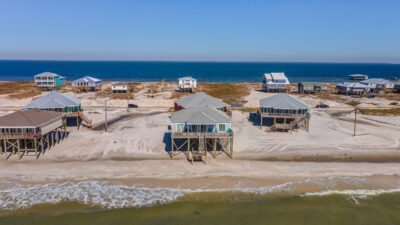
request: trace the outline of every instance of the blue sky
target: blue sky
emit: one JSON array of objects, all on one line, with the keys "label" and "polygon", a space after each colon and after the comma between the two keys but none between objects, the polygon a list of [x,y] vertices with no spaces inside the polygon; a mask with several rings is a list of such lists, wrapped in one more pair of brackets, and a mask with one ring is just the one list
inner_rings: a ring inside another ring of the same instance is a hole
[{"label": "blue sky", "polygon": [[400,63],[400,0],[339,0],[299,1],[215,0],[184,1],[170,0],[148,0],[138,1],[130,0],[98,1],[70,0],[66,1],[48,0],[1,0],[0,5],[0,59],[110,60],[160,60],[183,61],[275,61],[316,62],[377,62]]}]

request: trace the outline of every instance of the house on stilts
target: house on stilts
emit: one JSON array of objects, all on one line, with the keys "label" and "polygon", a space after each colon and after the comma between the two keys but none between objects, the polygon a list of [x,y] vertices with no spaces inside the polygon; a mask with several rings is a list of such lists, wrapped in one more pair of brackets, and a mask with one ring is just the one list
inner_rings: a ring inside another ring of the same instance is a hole
[{"label": "house on stilts", "polygon": [[234,134],[231,127],[231,118],[228,109],[229,105],[220,100],[207,95],[204,93],[200,92],[180,99],[175,102],[175,111],[171,116],[170,134],[171,138],[171,157],[183,152],[190,161],[205,160],[208,153],[216,159],[217,155],[224,154],[231,158],[233,155],[233,142]]},{"label": "house on stilts", "polygon": [[82,121],[85,122],[87,127],[92,127],[92,121],[85,116],[82,111],[81,104],[81,99],[77,98],[60,93],[56,91],[52,91],[52,92],[44,96],[33,101],[24,107],[24,109],[37,109],[53,111],[60,112],[66,115],[67,120],[67,124],[71,124],[75,120],[78,130]]},{"label": "house on stilts", "polygon": [[290,83],[288,79],[285,74],[286,73],[281,72],[277,73],[275,72],[271,72],[273,73],[265,73],[263,78],[263,82],[262,89],[266,91],[267,92],[289,92],[290,90]]},{"label": "house on stilts", "polygon": [[38,89],[46,91],[59,89],[61,87],[65,85],[65,77],[63,77],[57,74],[49,72],[44,72],[34,76],[34,79],[36,86]]},{"label": "house on stilts", "polygon": [[[285,93],[282,93],[266,98],[260,100],[260,109],[259,113],[260,123],[260,129],[262,128],[263,124],[268,126],[267,130],[268,132],[280,130],[285,131],[291,131],[299,129],[300,127],[304,127],[307,131],[309,130],[310,112],[309,113],[310,107],[301,101]],[[267,121],[263,121],[266,119]]]},{"label": "house on stilts", "polygon": [[186,77],[183,77],[178,79],[178,87],[180,92],[188,92],[193,93],[195,90],[197,86],[197,80],[194,78],[190,76]]},{"label": "house on stilts", "polygon": [[18,111],[0,117],[0,148],[2,154],[10,154],[8,157],[13,154],[17,154],[21,157],[34,151],[35,156],[49,149],[61,141],[66,137],[66,118],[61,112],[33,109],[28,110]]},{"label": "house on stilts", "polygon": [[76,92],[81,93],[79,92],[97,91],[101,90],[101,80],[99,79],[88,76],[85,76],[72,82],[73,91]]}]

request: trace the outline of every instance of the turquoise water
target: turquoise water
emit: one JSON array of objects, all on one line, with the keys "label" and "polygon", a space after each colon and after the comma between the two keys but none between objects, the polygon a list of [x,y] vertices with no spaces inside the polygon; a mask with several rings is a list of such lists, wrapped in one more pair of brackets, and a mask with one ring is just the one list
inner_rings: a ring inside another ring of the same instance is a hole
[{"label": "turquoise water", "polygon": [[372,77],[376,77],[389,79],[395,77],[400,77],[400,64],[366,64],[344,63],[239,63],[217,62],[213,63],[209,62],[138,62],[106,61],[20,61],[0,60],[0,80],[21,81],[32,81],[34,75],[45,71],[57,73],[65,77],[70,81],[87,75],[110,81],[120,80],[129,81],[176,81],[178,77],[187,76],[194,76],[201,82],[261,82],[263,73],[272,72],[285,72],[291,82],[308,81],[338,82],[348,80],[348,75],[358,73],[366,74]]}]

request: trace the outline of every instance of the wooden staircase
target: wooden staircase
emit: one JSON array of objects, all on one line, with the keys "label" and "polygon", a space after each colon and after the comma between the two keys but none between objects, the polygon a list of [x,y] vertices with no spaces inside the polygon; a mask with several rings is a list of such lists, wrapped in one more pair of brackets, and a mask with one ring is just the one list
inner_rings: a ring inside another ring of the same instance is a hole
[{"label": "wooden staircase", "polygon": [[[207,153],[206,148],[206,140],[205,136],[199,134],[199,139],[198,137],[199,144],[198,142],[198,147],[197,151],[192,149],[191,152],[191,160],[193,164],[193,161],[202,161],[205,163]],[[204,160],[203,158],[204,156]]]},{"label": "wooden staircase", "polygon": [[84,121],[85,121],[86,124],[88,128],[91,128],[92,126],[92,120],[91,120],[84,115],[81,111],[78,111],[78,116]]}]

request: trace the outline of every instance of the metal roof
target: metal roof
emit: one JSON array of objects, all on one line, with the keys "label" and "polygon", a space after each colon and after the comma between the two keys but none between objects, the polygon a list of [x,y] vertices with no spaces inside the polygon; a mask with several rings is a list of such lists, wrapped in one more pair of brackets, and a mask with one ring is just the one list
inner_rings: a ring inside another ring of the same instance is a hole
[{"label": "metal roof", "polygon": [[188,77],[182,77],[178,79],[180,80],[192,80],[196,81],[196,79],[190,76],[186,76]]},{"label": "metal roof", "polygon": [[24,107],[24,109],[34,108],[41,109],[48,109],[61,108],[78,106],[81,104],[81,100],[77,98],[63,94],[60,93],[56,91],[52,91],[51,93],[47,94],[47,95],[33,101]]},{"label": "metal roof", "polygon": [[361,83],[374,84],[392,84],[394,83],[390,81],[385,79],[379,78],[372,78],[370,79],[366,79],[368,80],[361,81]]},{"label": "metal roof", "polygon": [[304,103],[296,98],[293,97],[285,93],[282,93],[266,98],[260,100],[260,107],[266,108],[283,109],[291,109],[295,110],[302,109],[309,109],[309,106],[308,106]]},{"label": "metal roof", "polygon": [[301,84],[305,87],[311,87],[313,88],[315,86],[319,86],[324,87],[328,86],[328,83],[318,82],[301,82],[298,84]]},{"label": "metal roof", "polygon": [[210,96],[202,92],[197,92],[197,93],[184,97],[175,101],[175,103],[183,107],[184,108],[198,107],[209,106],[212,108],[218,108],[229,107],[229,105],[218,99]]},{"label": "metal roof", "polygon": [[0,118],[0,127],[3,128],[22,127],[29,128],[33,128],[38,127],[54,119],[61,118],[62,114],[61,112],[33,109],[28,109],[30,110],[23,111],[19,111],[8,114],[1,117]]},{"label": "metal roof", "polygon": [[335,86],[339,86],[349,88],[369,88],[369,86],[365,84],[358,82],[342,82],[340,83],[339,83]]},{"label": "metal roof", "polygon": [[79,79],[73,81],[72,83],[96,83],[102,81],[99,79],[88,76],[84,76],[86,77],[83,77]]},{"label": "metal roof", "polygon": [[207,124],[226,123],[230,123],[231,121],[229,117],[223,112],[219,110],[207,106],[205,107],[196,107],[184,109],[177,112],[172,113],[171,118],[171,122],[174,123],[185,123],[191,125],[202,125]]},{"label": "metal roof", "polygon": [[112,86],[126,86],[130,85],[126,82],[120,82],[112,84]]},{"label": "metal roof", "polygon": [[279,79],[287,79],[287,78],[283,72],[273,72],[269,73],[265,73],[264,75],[266,79],[270,79],[274,80]]},{"label": "metal roof", "polygon": [[43,72],[34,76],[36,77],[40,77],[44,76],[49,77],[58,77],[58,76],[62,78],[66,78],[64,77],[63,77],[57,74],[49,72]]}]

